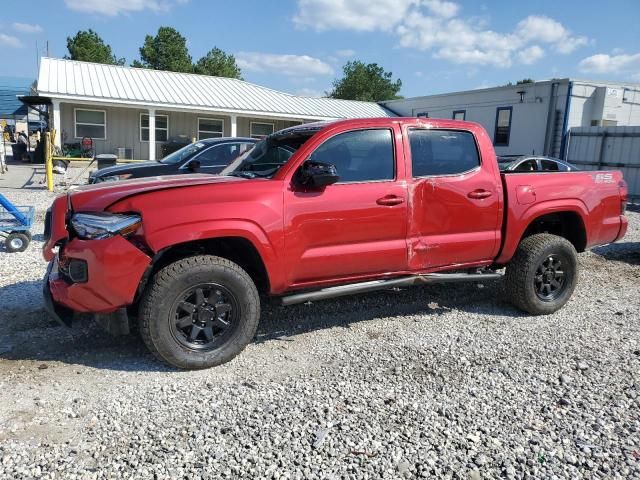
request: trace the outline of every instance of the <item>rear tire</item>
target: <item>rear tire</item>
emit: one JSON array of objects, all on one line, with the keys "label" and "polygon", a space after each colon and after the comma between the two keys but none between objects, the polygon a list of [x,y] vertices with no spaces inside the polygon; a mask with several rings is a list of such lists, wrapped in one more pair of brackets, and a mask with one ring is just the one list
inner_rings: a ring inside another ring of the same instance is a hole
[{"label": "rear tire", "polygon": [[507,267],[505,278],[505,292],[510,302],[517,307],[534,315],[540,315],[551,314],[563,307],[570,298],[576,286],[578,275],[578,264],[576,251],[572,244],[564,238],[549,234],[538,234],[525,238],[519,245],[513,258]]},{"label": "rear tire", "polygon": [[24,233],[20,232],[13,232],[6,236],[5,242],[6,250],[11,253],[21,252],[26,250],[30,242],[30,236],[28,236]]},{"label": "rear tire", "polygon": [[254,337],[260,316],[260,303],[257,289],[248,274],[236,264],[224,258],[206,255],[198,255],[179,260],[165,267],[155,274],[147,288],[141,301],[138,320],[141,335],[147,347],[159,360],[181,369],[203,369],[226,363],[239,354]]}]

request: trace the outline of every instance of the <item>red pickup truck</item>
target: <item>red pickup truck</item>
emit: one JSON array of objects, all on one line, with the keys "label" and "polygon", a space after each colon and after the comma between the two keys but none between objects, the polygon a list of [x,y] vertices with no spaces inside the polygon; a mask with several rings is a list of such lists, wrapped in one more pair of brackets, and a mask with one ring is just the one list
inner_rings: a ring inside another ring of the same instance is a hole
[{"label": "red pickup truck", "polygon": [[237,355],[253,339],[260,316],[260,294],[275,297],[285,305],[362,292],[434,282],[504,280],[508,298],[516,306],[532,314],[550,314],[565,305],[578,280],[576,252],[618,240],[625,234],[627,188],[620,172],[500,173],[490,138],[480,125],[468,122],[409,118],[349,120],[296,126],[271,135],[235,161],[218,176],[195,174],[108,183],[83,187],[56,199],[46,216],[44,256],[50,263],[43,287],[49,313],[68,324],[73,312],[94,312],[110,330],[128,331],[130,317],[135,317],[145,343],[158,358],[179,368],[202,368],[222,364]]}]

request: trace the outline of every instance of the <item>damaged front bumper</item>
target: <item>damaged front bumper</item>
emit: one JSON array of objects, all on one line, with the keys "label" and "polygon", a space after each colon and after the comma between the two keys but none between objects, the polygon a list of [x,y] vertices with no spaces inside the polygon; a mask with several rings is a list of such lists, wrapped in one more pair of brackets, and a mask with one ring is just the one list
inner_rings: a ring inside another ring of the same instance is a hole
[{"label": "damaged front bumper", "polygon": [[[60,304],[55,302],[52,296],[49,283],[49,279],[53,274],[57,275],[57,259],[52,261],[48,264],[47,271],[43,280],[43,295],[46,313],[63,326],[71,327],[74,314],[72,310]],[[53,269],[55,265],[56,271],[54,274]]]},{"label": "damaged front bumper", "polygon": [[[127,307],[134,303],[140,282],[151,262],[151,258],[119,235],[105,239],[92,241],[75,239],[65,244],[49,263],[43,285],[44,298],[46,310],[55,320],[64,325],[71,326],[74,312],[97,314],[99,319],[109,315],[121,318]],[[75,275],[69,271],[69,266],[74,261],[82,263],[84,270],[81,275]]]}]

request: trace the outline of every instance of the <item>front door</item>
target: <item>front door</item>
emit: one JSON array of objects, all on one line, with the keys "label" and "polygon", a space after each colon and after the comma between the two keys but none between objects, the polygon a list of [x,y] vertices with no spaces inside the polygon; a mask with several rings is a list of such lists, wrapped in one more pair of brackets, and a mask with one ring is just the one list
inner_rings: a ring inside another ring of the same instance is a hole
[{"label": "front door", "polygon": [[488,261],[496,256],[499,245],[501,223],[501,188],[496,183],[496,174],[493,169],[482,165],[473,133],[464,131],[415,128],[408,131],[411,154],[412,179],[409,193],[412,205],[409,238],[409,265],[412,270],[422,270],[444,266],[453,266]]},{"label": "front door", "polygon": [[335,165],[341,180],[318,191],[309,191],[291,185],[284,194],[286,262],[290,284],[301,284],[407,270],[406,234],[407,230],[407,195],[405,182],[397,180],[396,157],[393,142],[393,130],[385,128],[348,131],[329,138],[312,153],[309,159]]}]

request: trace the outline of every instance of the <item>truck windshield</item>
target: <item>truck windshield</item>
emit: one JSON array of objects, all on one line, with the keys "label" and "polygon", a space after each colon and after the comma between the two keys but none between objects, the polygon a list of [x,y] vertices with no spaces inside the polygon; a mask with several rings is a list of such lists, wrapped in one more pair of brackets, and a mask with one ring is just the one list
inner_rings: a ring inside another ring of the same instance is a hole
[{"label": "truck windshield", "polygon": [[240,156],[219,173],[225,175],[238,176],[248,178],[272,178],[276,173],[293,155],[312,134],[306,135],[289,136],[282,138],[278,138],[270,137],[256,144],[254,148]]}]

